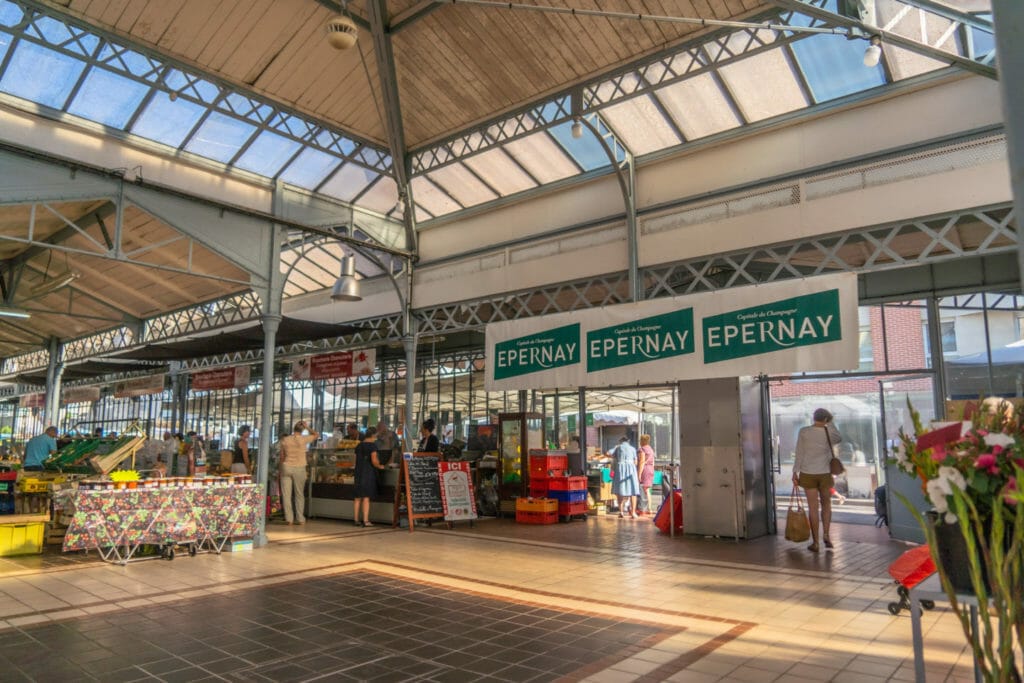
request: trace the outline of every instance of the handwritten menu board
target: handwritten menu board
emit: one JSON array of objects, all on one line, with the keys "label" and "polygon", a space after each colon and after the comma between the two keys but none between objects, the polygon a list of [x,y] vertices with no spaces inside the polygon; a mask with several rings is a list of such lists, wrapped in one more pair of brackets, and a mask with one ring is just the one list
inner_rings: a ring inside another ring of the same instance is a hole
[{"label": "handwritten menu board", "polygon": [[[404,453],[402,461],[402,470],[399,489],[404,489],[406,507],[410,532],[414,529],[414,519],[434,519],[443,518],[444,511],[439,474],[440,457],[433,453]],[[396,490],[396,513],[401,494]]]}]

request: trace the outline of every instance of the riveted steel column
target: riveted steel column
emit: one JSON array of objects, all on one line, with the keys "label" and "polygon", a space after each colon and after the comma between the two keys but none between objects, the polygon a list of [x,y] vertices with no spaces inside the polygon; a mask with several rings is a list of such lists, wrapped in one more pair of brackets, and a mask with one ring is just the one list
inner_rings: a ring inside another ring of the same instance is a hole
[{"label": "riveted steel column", "polygon": [[[1024,82],[1024,14],[1024,4],[1017,0],[992,0],[998,66],[998,70],[1009,159],[1011,183],[1018,227],[1022,225],[1021,217],[1024,212],[1024,90],[1020,84]],[[1024,237],[1018,228],[1018,266],[1024,274]]]}]

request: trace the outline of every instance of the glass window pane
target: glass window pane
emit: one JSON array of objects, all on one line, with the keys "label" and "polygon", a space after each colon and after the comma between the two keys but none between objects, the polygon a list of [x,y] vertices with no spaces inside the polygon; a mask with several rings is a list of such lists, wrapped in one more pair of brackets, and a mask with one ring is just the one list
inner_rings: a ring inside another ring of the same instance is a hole
[{"label": "glass window pane", "polygon": [[242,121],[214,112],[203,123],[186,147],[188,151],[225,163],[231,160],[242,146],[253,134],[255,127]]},{"label": "glass window pane", "polygon": [[388,214],[398,203],[398,196],[397,185],[392,178],[385,176],[380,176],[378,180],[367,190],[365,194],[356,200],[357,205],[379,213]]},{"label": "glass window pane", "polygon": [[21,8],[11,2],[0,1],[0,26],[13,27],[22,20],[24,14]]},{"label": "glass window pane", "polygon": [[457,211],[462,208],[459,204],[426,178],[421,175],[412,179],[411,183],[413,195],[416,203],[435,216],[443,215]]},{"label": "glass window pane", "polygon": [[56,109],[62,109],[68,95],[85,67],[84,63],[51,50],[26,41],[20,41],[16,48],[0,82],[0,91]]},{"label": "glass window pane", "polygon": [[327,175],[340,165],[341,161],[336,157],[314,149],[306,148],[281,174],[281,179],[286,182],[309,189],[315,189]]},{"label": "glass window pane", "polygon": [[578,174],[579,170],[566,155],[564,151],[547,135],[543,133],[536,133],[508,143],[503,148],[534,177],[542,183],[548,183]]},{"label": "glass window pane", "polygon": [[739,126],[740,122],[730,105],[721,88],[710,74],[701,74],[656,91],[658,96],[688,140],[694,140]]},{"label": "glass window pane", "polygon": [[608,166],[612,163],[595,135],[584,125],[582,137],[574,138],[571,131],[572,127],[572,122],[565,122],[549,129],[549,133],[561,144],[585,171],[589,171]]},{"label": "glass window pane", "polygon": [[182,98],[172,101],[166,93],[158,92],[149,102],[133,126],[131,132],[136,135],[178,148],[187,134],[199,120],[205,109],[199,105]]},{"label": "glass window pane", "polygon": [[70,113],[119,129],[123,128],[150,88],[147,86],[99,68],[93,68],[87,76],[83,84],[68,109]]},{"label": "glass window pane", "polygon": [[991,395],[1013,398],[1024,397],[1024,345],[1021,341],[1020,319],[1024,308],[1024,299],[1014,293],[989,292],[982,294],[952,296],[939,299],[941,337],[947,372],[947,388],[951,398],[972,400]]},{"label": "glass window pane", "polygon": [[748,122],[755,122],[805,107],[808,103],[782,50],[774,49],[719,67],[722,77]]},{"label": "glass window pane", "polygon": [[823,102],[885,84],[885,75],[881,64],[867,68],[863,62],[864,50],[869,44],[865,41],[848,39],[842,36],[826,35],[814,35],[792,43],[792,48],[816,101]]},{"label": "glass window pane", "polygon": [[442,187],[460,203],[464,206],[471,206],[495,199],[497,195],[461,164],[456,163],[436,170],[427,175],[436,184]]},{"label": "glass window pane", "polygon": [[277,175],[288,161],[300,148],[301,144],[292,140],[289,140],[269,131],[263,131],[236,162],[236,166],[264,176],[272,177]]},{"label": "glass window pane", "polygon": [[466,158],[463,162],[472,169],[504,197],[537,186],[531,177],[501,148],[497,148]]},{"label": "glass window pane", "polygon": [[641,155],[678,145],[682,142],[650,96],[640,96],[602,110],[602,115],[635,155]]},{"label": "glass window pane", "polygon": [[890,43],[883,45],[883,58],[888,62],[894,82],[947,67],[949,64],[905,49]]},{"label": "glass window pane", "polygon": [[350,163],[345,165],[331,176],[324,184],[319,191],[347,202],[351,202],[371,182],[378,177],[376,173],[356,164]]}]

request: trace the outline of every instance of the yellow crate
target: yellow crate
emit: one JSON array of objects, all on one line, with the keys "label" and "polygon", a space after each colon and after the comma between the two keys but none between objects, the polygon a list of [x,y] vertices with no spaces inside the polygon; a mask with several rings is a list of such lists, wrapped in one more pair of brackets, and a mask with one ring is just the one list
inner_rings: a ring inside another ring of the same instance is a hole
[{"label": "yellow crate", "polygon": [[5,524],[0,521],[0,556],[4,557],[21,555],[40,554],[43,550],[43,542],[46,524],[42,522],[34,522],[15,524]]},{"label": "yellow crate", "polygon": [[47,481],[35,479],[23,479],[18,482],[18,489],[23,493],[31,493],[46,492],[49,488],[49,482]]},{"label": "yellow crate", "polygon": [[557,514],[558,508],[558,502],[556,499],[542,498],[518,498],[516,501],[516,512],[535,512],[548,513],[553,512]]}]

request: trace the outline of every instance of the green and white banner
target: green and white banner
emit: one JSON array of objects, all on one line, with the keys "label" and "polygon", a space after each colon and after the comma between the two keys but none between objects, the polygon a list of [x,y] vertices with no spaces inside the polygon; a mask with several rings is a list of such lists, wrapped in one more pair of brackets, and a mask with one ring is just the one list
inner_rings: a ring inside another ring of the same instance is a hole
[{"label": "green and white banner", "polygon": [[618,386],[704,378],[852,369],[858,368],[858,313],[857,280],[855,274],[840,274],[613,306],[492,324],[486,328],[487,368],[486,390]]}]

